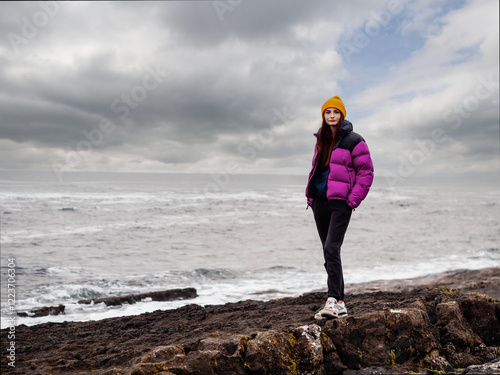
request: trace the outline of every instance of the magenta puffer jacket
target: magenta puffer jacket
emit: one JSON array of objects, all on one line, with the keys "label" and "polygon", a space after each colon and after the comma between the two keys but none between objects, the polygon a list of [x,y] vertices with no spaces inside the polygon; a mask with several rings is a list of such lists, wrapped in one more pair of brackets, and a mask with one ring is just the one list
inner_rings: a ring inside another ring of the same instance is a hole
[{"label": "magenta puffer jacket", "polygon": [[[358,134],[352,131],[353,129],[352,125],[349,121],[345,120],[339,132],[339,141],[332,151],[329,166],[329,171],[326,189],[326,195],[327,199],[346,200],[347,204],[353,209],[359,206],[368,193],[373,181],[373,166],[368,147],[364,139]],[[314,198],[310,185],[316,170],[317,165],[316,156],[318,151],[318,147],[316,144],[313,160],[312,170],[310,171],[306,190],[307,204],[311,206]]]}]

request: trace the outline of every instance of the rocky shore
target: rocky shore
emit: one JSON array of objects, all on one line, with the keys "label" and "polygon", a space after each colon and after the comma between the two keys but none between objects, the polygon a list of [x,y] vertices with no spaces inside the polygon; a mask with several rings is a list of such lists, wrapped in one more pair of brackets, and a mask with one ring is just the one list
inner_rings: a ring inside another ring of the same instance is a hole
[{"label": "rocky shore", "polygon": [[1,374],[127,374],[131,375],[148,374],[180,375],[195,374],[413,374],[500,374],[500,268],[455,271],[413,279],[382,281],[347,286],[349,316],[343,319],[315,321],[312,314],[325,302],[325,291],[308,293],[298,297],[263,302],[250,300],[222,305],[201,306],[193,304],[174,310],[160,311],[134,316],[86,322],[49,323],[28,327],[24,325],[16,327],[16,347],[15,368],[8,365],[8,329],[1,332],[2,345]]}]

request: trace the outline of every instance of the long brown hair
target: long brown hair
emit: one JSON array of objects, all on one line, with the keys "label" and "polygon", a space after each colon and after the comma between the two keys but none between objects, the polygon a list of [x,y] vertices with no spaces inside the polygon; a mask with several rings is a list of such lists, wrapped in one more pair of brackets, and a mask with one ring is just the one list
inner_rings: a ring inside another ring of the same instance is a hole
[{"label": "long brown hair", "polygon": [[[338,129],[334,138],[330,127],[323,118],[322,126],[318,132],[318,136],[317,140],[318,150],[317,156],[318,160],[318,166],[321,168],[328,166],[330,158],[331,152],[338,140]],[[342,112],[340,116],[339,123],[342,125],[344,121],[344,117]]]}]

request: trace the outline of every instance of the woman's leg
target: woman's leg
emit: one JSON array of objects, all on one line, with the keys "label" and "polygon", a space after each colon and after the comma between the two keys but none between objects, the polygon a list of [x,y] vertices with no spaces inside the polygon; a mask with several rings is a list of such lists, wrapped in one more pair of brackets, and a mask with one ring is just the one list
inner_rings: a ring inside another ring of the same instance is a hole
[{"label": "woman's leg", "polygon": [[333,297],[339,301],[344,300],[344,283],[341,258],[341,248],[346,231],[348,227],[352,211],[345,201],[341,200],[320,201],[316,204],[316,199],[313,205],[313,210],[317,228],[323,247],[325,263],[324,264],[327,274],[328,297]]},{"label": "woman's leg", "polygon": [[325,199],[321,199],[317,198],[313,201],[312,208],[317,229],[323,248],[324,248],[328,233],[331,213],[328,207],[328,201]]}]

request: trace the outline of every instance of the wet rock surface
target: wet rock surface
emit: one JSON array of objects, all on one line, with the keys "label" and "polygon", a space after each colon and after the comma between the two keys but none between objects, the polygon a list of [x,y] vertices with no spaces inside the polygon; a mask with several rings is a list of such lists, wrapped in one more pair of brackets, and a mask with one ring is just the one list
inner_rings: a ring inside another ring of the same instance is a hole
[{"label": "wet rock surface", "polygon": [[[398,280],[371,283],[369,288],[360,284],[349,287],[350,293],[346,302],[350,316],[337,320],[315,321],[312,315],[325,303],[324,291],[308,293],[296,298],[286,298],[263,302],[250,300],[222,305],[201,306],[192,304],[175,310],[161,311],[134,316],[86,322],[49,323],[28,327],[16,326],[16,368],[10,368],[5,354],[1,359],[1,373],[22,374],[251,374],[342,374],[346,375],[419,373],[436,374],[500,374],[499,350],[500,344],[500,305],[497,300],[500,287],[500,267],[482,270],[462,271],[431,276],[426,279]],[[8,329],[2,331],[2,348],[7,341]],[[495,297],[482,292],[490,290]]]},{"label": "wet rock surface", "polygon": [[[168,301],[190,299],[198,297],[196,289],[192,288],[185,288],[183,289],[173,289],[146,293],[117,296],[103,298],[87,299],[78,301],[79,304],[94,304],[103,303],[107,306],[116,306],[124,304],[124,303],[131,304],[147,299],[154,301]],[[64,314],[65,306],[61,304],[57,306],[46,306],[26,311],[17,312],[17,315],[23,317],[38,317],[43,316]]]},{"label": "wet rock surface", "polygon": [[38,317],[42,316],[55,315],[64,314],[65,306],[61,304],[57,306],[46,306],[39,308],[37,308],[27,312],[18,312],[17,315],[21,317]]},{"label": "wet rock surface", "polygon": [[170,289],[170,290],[128,295],[102,298],[79,300],[78,303],[82,304],[103,303],[107,306],[114,306],[121,305],[124,303],[133,304],[141,301],[145,299],[149,299],[153,301],[168,301],[188,299],[196,298],[198,296],[195,288],[185,288],[183,289]]}]

